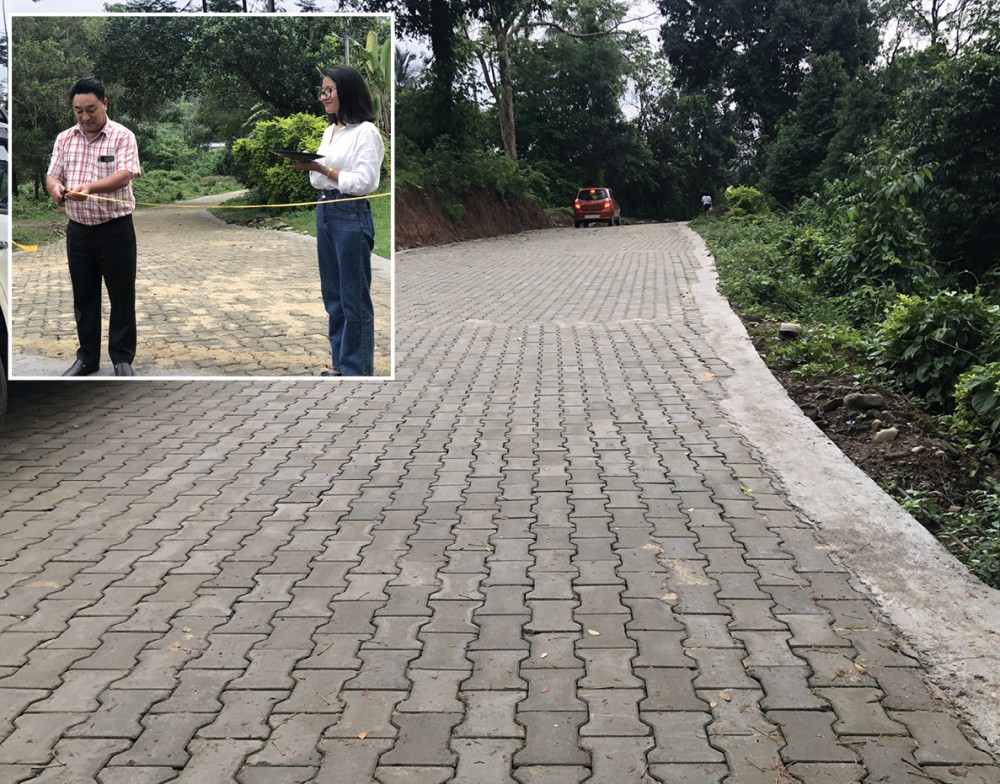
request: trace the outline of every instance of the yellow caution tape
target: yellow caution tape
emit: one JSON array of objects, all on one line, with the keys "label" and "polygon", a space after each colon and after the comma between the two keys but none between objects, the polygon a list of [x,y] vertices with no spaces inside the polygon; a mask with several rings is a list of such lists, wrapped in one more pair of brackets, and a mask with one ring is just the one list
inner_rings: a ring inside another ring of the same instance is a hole
[{"label": "yellow caution tape", "polygon": [[[364,196],[346,197],[334,199],[278,204],[240,205],[224,205],[178,204],[179,203],[162,204],[142,202],[135,202],[136,206],[159,207],[168,207],[198,209],[252,209],[298,207],[315,206],[321,204],[345,201],[363,200],[391,196],[389,192]],[[89,193],[88,198],[121,203],[130,203],[125,200],[117,199]],[[74,190],[66,193],[77,194]]]},{"label": "yellow caution tape", "polygon": [[[157,207],[168,207],[198,209],[257,209],[314,206],[321,204],[377,198],[391,196],[389,192],[365,196],[351,197],[344,197],[336,199],[279,204],[245,205],[203,205],[170,203],[164,204],[141,202],[135,202],[136,206]],[[124,200],[92,194],[88,194],[88,198],[121,203],[131,203]],[[32,252],[37,252],[39,245],[29,245],[13,242],[16,247],[23,251]],[[67,191],[67,193],[79,193],[74,191]]]}]

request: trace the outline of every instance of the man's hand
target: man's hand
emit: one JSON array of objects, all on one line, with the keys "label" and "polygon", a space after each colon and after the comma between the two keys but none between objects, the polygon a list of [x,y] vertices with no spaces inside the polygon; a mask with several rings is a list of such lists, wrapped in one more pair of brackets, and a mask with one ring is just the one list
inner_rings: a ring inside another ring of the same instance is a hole
[{"label": "man's hand", "polygon": [[60,183],[54,186],[50,191],[50,196],[56,204],[61,206],[64,203],[66,187]]},{"label": "man's hand", "polygon": [[83,201],[87,199],[90,194],[90,184],[86,184],[79,186],[73,191],[64,191],[65,198],[74,201]]}]

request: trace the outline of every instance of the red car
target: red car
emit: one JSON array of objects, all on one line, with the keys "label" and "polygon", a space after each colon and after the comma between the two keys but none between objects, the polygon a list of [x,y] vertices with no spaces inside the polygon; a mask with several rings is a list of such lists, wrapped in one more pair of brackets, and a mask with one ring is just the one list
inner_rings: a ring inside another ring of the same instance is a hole
[{"label": "red car", "polygon": [[620,206],[610,189],[602,187],[592,187],[579,190],[573,206],[575,228],[579,228],[583,225],[598,221],[607,221],[608,226],[622,225]]}]

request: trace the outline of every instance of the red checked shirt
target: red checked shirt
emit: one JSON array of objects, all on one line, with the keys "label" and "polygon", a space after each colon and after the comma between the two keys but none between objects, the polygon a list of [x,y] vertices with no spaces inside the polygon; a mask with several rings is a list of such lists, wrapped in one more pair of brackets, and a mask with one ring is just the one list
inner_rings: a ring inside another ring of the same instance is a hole
[{"label": "red checked shirt", "polygon": [[[64,183],[69,191],[127,169],[135,179],[141,175],[136,138],[130,130],[109,119],[95,140],[88,141],[79,125],[59,133],[53,149],[48,174]],[[71,220],[88,225],[95,225],[131,214],[136,207],[131,183],[123,188],[113,192],[97,194],[82,201],[65,200],[64,205]]]}]

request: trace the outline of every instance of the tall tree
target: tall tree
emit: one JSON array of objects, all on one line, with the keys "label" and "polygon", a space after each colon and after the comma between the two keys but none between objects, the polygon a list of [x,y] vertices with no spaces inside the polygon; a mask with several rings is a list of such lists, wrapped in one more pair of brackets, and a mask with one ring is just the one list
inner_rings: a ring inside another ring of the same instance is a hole
[{"label": "tall tree", "polygon": [[[93,61],[86,47],[79,46],[80,41],[94,39],[105,19],[74,17],[17,17],[12,20],[11,34],[14,56],[12,64],[12,136],[16,142],[13,146],[12,170],[15,187],[22,182],[33,181],[37,196],[43,183],[55,136],[73,123],[67,90],[76,78],[93,72]],[[116,111],[112,98],[112,114]]]},{"label": "tall tree", "polygon": [[[624,11],[619,4],[593,0],[573,4],[578,15],[565,32],[553,30],[541,39],[521,38],[512,47],[512,97],[518,108],[516,142],[519,157],[545,173],[564,199],[582,183],[618,185],[606,180],[610,173],[624,167],[623,156],[627,148],[627,125],[622,109],[627,69],[632,53],[610,36],[573,37],[569,31],[581,36],[604,29],[613,21],[603,17],[604,13],[620,14]],[[562,25],[559,6],[566,4],[556,3],[554,19]]]},{"label": "tall tree", "polygon": [[661,32],[665,51],[681,89],[705,94],[722,103],[734,103],[745,127],[758,137],[772,138],[782,115],[792,108],[805,74],[805,61],[811,55],[839,52],[848,75],[873,61],[878,51],[878,34],[867,0],[831,0],[821,3],[803,3],[796,0],[688,0],[657,0],[665,19]]}]

